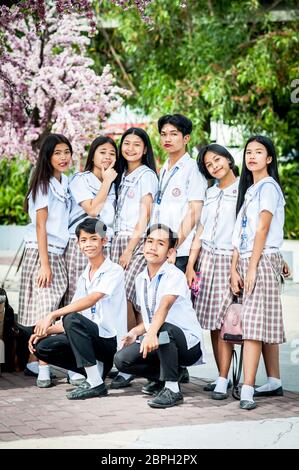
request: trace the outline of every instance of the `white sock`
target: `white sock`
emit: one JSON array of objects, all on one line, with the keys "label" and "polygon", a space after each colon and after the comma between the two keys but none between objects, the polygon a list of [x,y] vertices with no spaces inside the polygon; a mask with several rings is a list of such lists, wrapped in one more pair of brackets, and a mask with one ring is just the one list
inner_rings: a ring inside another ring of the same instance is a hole
[{"label": "white sock", "polygon": [[98,370],[99,374],[102,380],[103,377],[104,363],[100,361],[97,360],[96,363]]},{"label": "white sock", "polygon": [[118,372],[118,376],[120,376],[124,378],[126,380],[127,380],[133,376],[131,374],[127,374],[122,372]]},{"label": "white sock", "polygon": [[34,361],[34,362],[27,363],[26,367],[32,372],[38,374],[39,370],[39,365],[38,361]]},{"label": "white sock", "polygon": [[97,364],[96,365],[87,367],[85,367],[86,375],[87,373],[87,381],[90,385],[91,388],[97,387],[99,385],[103,383],[102,377],[99,372],[99,370]]},{"label": "white sock", "polygon": [[216,381],[216,386],[214,390],[216,392],[221,393],[225,393],[227,392],[228,380],[229,379],[225,378],[219,376]]},{"label": "white sock", "polygon": [[260,392],[268,391],[272,391],[282,386],[282,383],[280,379],[272,377],[268,377],[267,379],[267,383],[255,389]]},{"label": "white sock", "polygon": [[38,380],[49,380],[50,378],[50,366],[48,365],[39,365],[38,376]]},{"label": "white sock", "polygon": [[244,384],[241,389],[241,395],[240,400],[245,400],[249,401],[254,402],[253,397],[254,391],[254,387],[247,385]]},{"label": "white sock", "polygon": [[168,381],[165,382],[165,387],[171,390],[172,392],[177,393],[180,391],[178,382]]},{"label": "white sock", "polygon": [[85,376],[79,373],[69,370],[68,371],[68,375],[71,380],[74,380],[85,379]]}]

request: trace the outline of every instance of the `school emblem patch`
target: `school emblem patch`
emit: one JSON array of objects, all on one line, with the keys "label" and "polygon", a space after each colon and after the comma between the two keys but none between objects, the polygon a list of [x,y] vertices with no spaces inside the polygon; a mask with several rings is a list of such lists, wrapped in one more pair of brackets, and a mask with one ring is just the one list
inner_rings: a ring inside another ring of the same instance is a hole
[{"label": "school emblem patch", "polygon": [[181,190],[178,188],[174,188],[172,191],[172,195],[175,197],[177,197],[181,195]]},{"label": "school emblem patch", "polygon": [[134,198],[135,194],[134,190],[132,189],[130,189],[127,194],[128,197],[130,198]]}]

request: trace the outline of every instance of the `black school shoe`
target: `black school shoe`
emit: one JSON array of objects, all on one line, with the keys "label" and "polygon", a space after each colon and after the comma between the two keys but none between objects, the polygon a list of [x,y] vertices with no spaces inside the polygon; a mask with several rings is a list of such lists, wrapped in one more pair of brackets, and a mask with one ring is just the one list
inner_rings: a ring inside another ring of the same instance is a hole
[{"label": "black school shoe", "polygon": [[269,391],[259,391],[255,390],[253,396],[256,397],[265,397],[280,396],[284,396],[283,389],[281,386],[273,390]]},{"label": "black school shoe", "polygon": [[110,389],[121,389],[127,387],[128,387],[131,385],[131,381],[133,381],[135,377],[136,376],[132,375],[127,379],[120,375],[117,375],[112,381],[110,385]]},{"label": "black school shoe", "polygon": [[97,397],[106,396],[108,393],[107,389],[104,383],[103,383],[96,387],[90,388],[90,386],[87,388],[85,383],[85,386],[80,386],[71,391],[66,394],[66,397],[70,400],[82,400],[90,398]]},{"label": "black school shoe", "polygon": [[[210,382],[212,383],[207,383],[203,388],[204,391],[212,392],[214,391],[216,387],[216,383],[214,383]],[[231,389],[232,387],[232,381],[230,380],[229,379],[227,389]]]},{"label": "black school shoe", "polygon": [[188,383],[190,382],[190,378],[188,370],[186,367],[179,367],[179,373],[178,382],[181,383]]},{"label": "black school shoe", "polygon": [[153,395],[156,396],[164,387],[166,382],[158,380],[153,380],[155,381],[149,381],[142,389],[142,393],[149,395]]},{"label": "black school shoe", "polygon": [[175,393],[169,389],[165,387],[164,387],[155,398],[152,399],[148,401],[148,405],[153,408],[167,408],[175,406],[180,404],[183,403],[183,396],[181,392]]}]

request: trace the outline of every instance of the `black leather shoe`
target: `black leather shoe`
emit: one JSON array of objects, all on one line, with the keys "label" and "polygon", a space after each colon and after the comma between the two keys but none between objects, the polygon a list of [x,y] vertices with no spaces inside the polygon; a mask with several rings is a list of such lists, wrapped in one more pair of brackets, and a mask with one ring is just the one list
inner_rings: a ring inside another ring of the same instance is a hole
[{"label": "black leather shoe", "polygon": [[253,396],[256,397],[267,397],[278,396],[282,396],[284,395],[282,386],[277,388],[277,389],[269,391],[259,391],[255,390]]},{"label": "black leather shoe", "polygon": [[256,408],[256,403],[253,401],[245,400],[241,400],[240,403],[240,408],[246,410],[251,410]]},{"label": "black leather shoe", "polygon": [[181,392],[175,393],[173,392],[169,389],[165,387],[159,392],[159,394],[152,399],[148,401],[148,405],[151,407],[156,408],[167,408],[175,406],[180,404],[183,403],[183,396]]},{"label": "black leather shoe", "polygon": [[[216,386],[216,383],[209,383],[203,387],[203,391],[213,392]],[[232,388],[232,382],[233,381],[229,380],[228,385],[228,389]]]},{"label": "black leather shoe", "polygon": [[90,398],[97,397],[106,396],[108,393],[107,389],[104,383],[103,383],[99,385],[99,386],[91,388],[80,387],[80,386],[69,392],[66,395],[69,400],[82,400]]},{"label": "black leather shoe", "polygon": [[110,389],[119,389],[127,387],[131,385],[131,381],[134,380],[135,376],[131,376],[127,379],[120,375],[117,375],[112,381],[110,385]]},{"label": "black leather shoe", "polygon": [[228,398],[228,394],[226,393],[221,392],[217,392],[213,391],[211,395],[211,398],[214,400],[221,400],[226,399]]},{"label": "black leather shoe", "polygon": [[190,378],[188,370],[186,367],[179,367],[179,377],[178,379],[179,383],[188,383],[190,382]]},{"label": "black leather shoe", "polygon": [[156,395],[164,388],[165,382],[159,380],[157,381],[149,381],[147,385],[145,385],[142,389],[142,393],[149,395]]}]

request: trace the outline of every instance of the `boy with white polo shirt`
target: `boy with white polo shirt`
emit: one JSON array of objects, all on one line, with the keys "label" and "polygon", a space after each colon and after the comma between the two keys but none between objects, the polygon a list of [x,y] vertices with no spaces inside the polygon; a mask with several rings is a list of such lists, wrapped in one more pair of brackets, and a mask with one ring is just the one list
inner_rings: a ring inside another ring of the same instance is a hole
[{"label": "boy with white polo shirt", "polygon": [[[71,304],[50,313],[36,324],[34,332],[29,341],[29,349],[42,361],[70,370],[81,373],[87,377],[87,381],[67,394],[68,399],[83,399],[107,395],[107,389],[103,381],[113,364],[114,355],[117,349],[117,336],[122,337],[127,331],[127,318],[125,289],[123,269],[119,265],[104,257],[103,248],[107,241],[106,234],[107,227],[103,222],[92,218],[87,218],[77,226],[76,233],[81,251],[87,256],[89,262],[86,268],[78,280],[77,289]],[[54,321],[62,317],[62,321],[52,325]]]},{"label": "boy with white polo shirt", "polygon": [[180,114],[162,116],[158,121],[158,128],[163,149],[167,152],[168,158],[162,168],[161,167],[159,186],[154,202],[151,220],[151,224],[162,223],[169,227],[178,234],[178,243],[175,251],[168,261],[174,262],[178,268],[185,272],[194,233],[194,229],[198,220],[199,220],[207,186],[206,180],[199,171],[195,160],[192,159],[186,150],[192,130],[192,121],[186,117]]},{"label": "boy with white polo shirt", "polygon": [[170,228],[162,224],[155,224],[148,229],[144,247],[144,256],[147,262],[147,267],[136,277],[136,294],[142,317],[142,321],[123,338],[123,348],[115,355],[114,362],[119,371],[151,379],[152,389],[143,388],[144,393],[155,395],[148,403],[152,408],[167,408],[183,403],[183,396],[180,390],[179,383],[180,368],[202,362],[202,332],[190,299],[190,293],[185,276],[177,267],[167,261],[168,257],[172,256],[177,240]]}]

